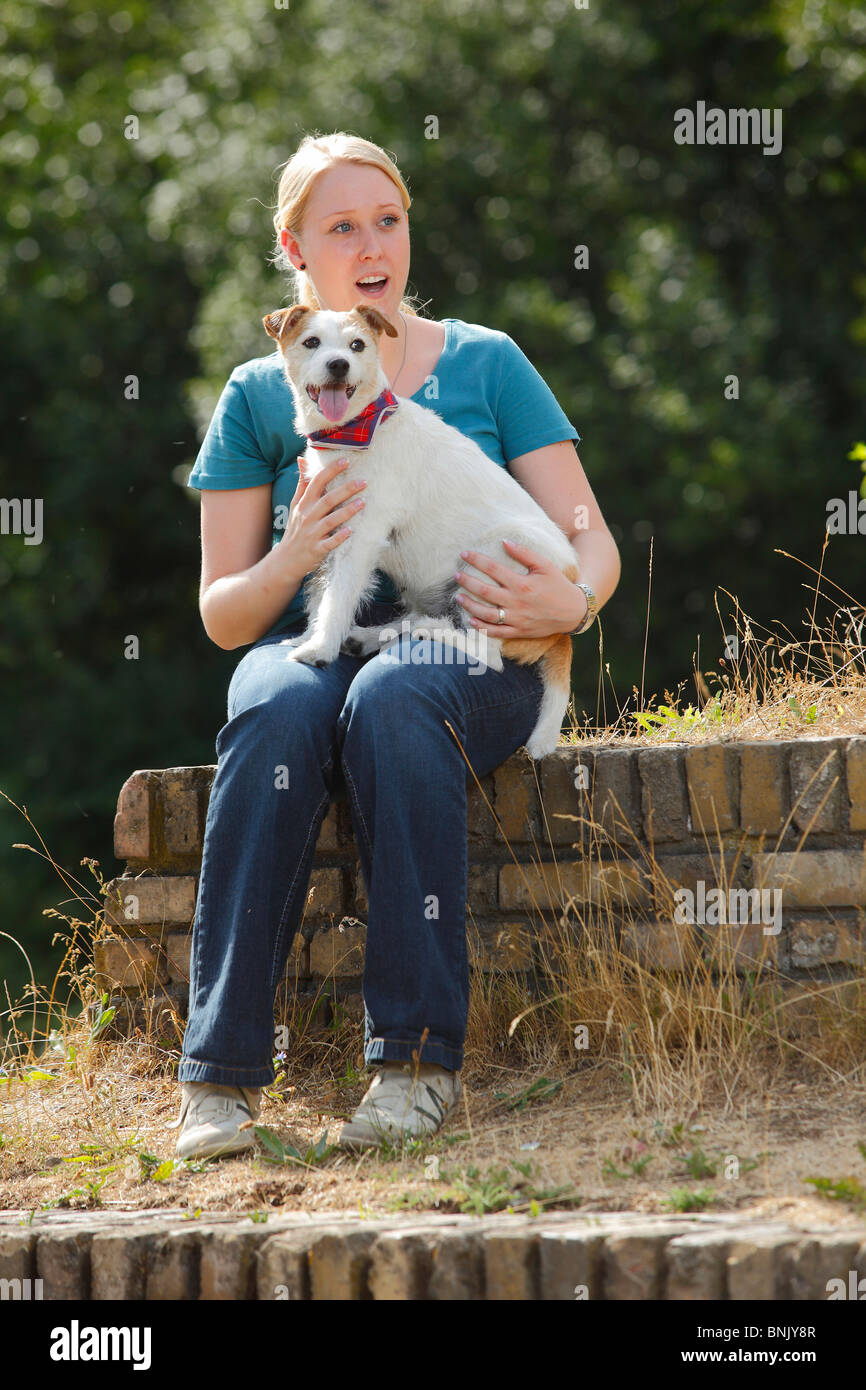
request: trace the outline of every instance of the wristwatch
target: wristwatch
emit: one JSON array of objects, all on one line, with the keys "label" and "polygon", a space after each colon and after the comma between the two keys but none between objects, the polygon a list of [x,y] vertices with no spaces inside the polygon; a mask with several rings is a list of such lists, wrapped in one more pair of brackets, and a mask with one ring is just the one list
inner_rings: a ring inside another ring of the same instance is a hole
[{"label": "wristwatch", "polygon": [[598,611],[598,603],[595,594],[586,583],[580,582],[575,586],[584,591],[587,601],[587,612],[579,625],[570,631],[568,635],[576,635],[588,629],[594,620]]}]

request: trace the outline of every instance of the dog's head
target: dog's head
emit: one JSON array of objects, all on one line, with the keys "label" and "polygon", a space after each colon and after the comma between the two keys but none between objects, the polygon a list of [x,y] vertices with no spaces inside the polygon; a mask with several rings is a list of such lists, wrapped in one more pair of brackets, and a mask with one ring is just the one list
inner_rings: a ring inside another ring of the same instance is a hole
[{"label": "dog's head", "polygon": [[378,346],[382,333],[395,338],[399,333],[388,320],[372,306],[361,304],[346,312],[329,311],[298,304],[272,312],[263,318],[264,328],[276,342],[283,356],[285,371],[297,405],[296,424],[298,432],[308,435],[314,431],[334,428],[359,414],[389,384],[379,361]]}]

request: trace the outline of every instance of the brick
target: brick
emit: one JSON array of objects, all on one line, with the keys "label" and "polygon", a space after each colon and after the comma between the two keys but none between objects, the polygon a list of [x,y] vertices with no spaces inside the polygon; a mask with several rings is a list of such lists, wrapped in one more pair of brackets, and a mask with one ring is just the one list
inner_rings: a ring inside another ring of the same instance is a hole
[{"label": "brick", "polygon": [[104,989],[116,986],[124,990],[137,989],[151,989],[156,983],[165,983],[169,977],[165,959],[158,946],[147,938],[135,938],[127,940],[116,938],[104,938],[94,943],[94,960],[95,982],[98,988]]},{"label": "brick", "polygon": [[35,1254],[36,1236],[32,1231],[23,1229],[12,1231],[0,1229],[0,1279],[26,1279],[35,1277]]},{"label": "brick", "polygon": [[369,1289],[375,1301],[424,1301],[432,1268],[432,1246],[430,1233],[406,1229],[384,1232],[377,1237],[370,1250]]},{"label": "brick", "polygon": [[732,1300],[758,1301],[783,1300],[789,1297],[787,1273],[787,1258],[800,1242],[796,1237],[785,1239],[778,1235],[768,1234],[764,1236],[757,1234],[732,1240],[726,1262],[726,1271],[728,1298]]},{"label": "brick", "polygon": [[681,901],[676,898],[677,890],[686,889],[697,895],[699,883],[703,883],[705,895],[717,888],[739,887],[742,873],[742,855],[739,859],[733,854],[717,855],[687,853],[678,855],[662,854],[655,857],[651,872],[656,915],[676,918],[676,911]]},{"label": "brick", "polygon": [[338,914],[344,912],[343,899],[343,880],[342,871],[338,868],[314,868],[310,875],[305,912],[317,917],[321,915]]},{"label": "brick", "polygon": [[501,839],[492,810],[495,797],[494,777],[492,773],[480,779],[480,787],[472,775],[467,772],[466,790],[467,800],[467,840],[470,850],[482,848],[488,849],[494,846],[501,846]]},{"label": "brick", "polygon": [[573,1301],[579,1296],[597,1300],[601,1291],[601,1253],[603,1245],[603,1236],[585,1228],[575,1230],[541,1231],[539,1241],[540,1297],[543,1301]]},{"label": "brick", "polygon": [[755,854],[753,861],[755,885],[762,888],[782,890],[784,910],[800,907],[866,906],[866,856],[862,850],[801,850],[797,853]]},{"label": "brick", "polygon": [[156,774],[148,770],[137,770],[127,779],[120,791],[114,823],[114,856],[119,860],[149,860],[152,848],[151,819],[152,796],[158,781]]},{"label": "brick", "polygon": [[617,907],[624,903],[636,907],[648,905],[651,900],[650,886],[638,867],[622,859],[600,864],[594,862],[589,865],[589,900],[597,905]]},{"label": "brick", "polygon": [[558,747],[540,761],[541,813],[545,841],[553,846],[582,844],[584,824],[589,819],[592,778],[592,757],[585,752],[569,747]]},{"label": "brick", "polygon": [[738,795],[735,757],[722,744],[698,744],[686,748],[684,757],[692,827],[696,832],[708,835],[735,829],[738,823]]},{"label": "brick", "polygon": [[467,922],[467,940],[470,952],[470,963],[482,971],[522,972],[532,969],[532,936],[525,923],[517,922],[486,924],[478,925],[471,921]]},{"label": "brick", "polygon": [[637,750],[637,760],[641,783],[641,810],[645,836],[652,842],[671,842],[683,840],[693,831],[690,823],[684,773],[683,751],[668,747]]},{"label": "brick", "polygon": [[501,827],[501,834],[508,843],[530,841],[538,836],[538,816],[534,773],[531,766],[527,766],[527,756],[513,756],[496,768],[493,774],[495,811]]},{"label": "brick", "polygon": [[[196,898],[196,878],[192,876],[158,876],[145,874],[138,877],[121,877],[113,879],[106,885],[105,918],[109,924],[128,928],[181,927],[188,928],[194,917]],[[120,906],[114,899],[116,893],[120,898]]]},{"label": "brick", "polygon": [[531,1229],[510,1231],[489,1231],[485,1233],[484,1245],[486,1301],[534,1301],[540,1298],[539,1241],[538,1233]]},{"label": "brick", "polygon": [[841,1279],[847,1293],[849,1288],[849,1273],[854,1269],[861,1241],[845,1231],[806,1239],[791,1251],[788,1264],[789,1298],[793,1300],[827,1300],[829,1291],[828,1284],[832,1279]]},{"label": "brick", "polygon": [[641,829],[642,805],[642,791],[638,768],[636,750],[602,748],[595,753],[592,772],[591,814],[593,825],[591,837],[633,847]]},{"label": "brick", "polygon": [[333,975],[337,978],[353,977],[363,973],[366,932],[366,925],[353,919],[345,919],[334,927],[318,927],[311,940],[309,950],[309,970],[312,975],[321,976]]},{"label": "brick", "polygon": [[266,1239],[258,1250],[256,1265],[256,1288],[258,1301],[308,1301],[311,1296],[308,1252],[315,1235],[310,1229],[276,1234]]},{"label": "brick", "polygon": [[748,834],[774,834],[781,831],[787,813],[786,800],[786,777],[785,760],[789,745],[780,740],[737,745],[740,763],[740,827]]},{"label": "brick", "polygon": [[94,1233],[91,1245],[91,1276],[92,1282],[91,1299],[98,1301],[137,1301],[145,1299],[149,1246],[157,1230],[151,1222],[138,1229],[126,1227]]},{"label": "brick", "polygon": [[688,1231],[689,1227],[686,1223],[655,1222],[642,1227],[638,1225],[620,1234],[609,1235],[605,1240],[602,1255],[602,1273],[603,1297],[607,1300],[655,1300],[660,1298],[664,1273],[663,1255],[665,1246],[669,1240]]},{"label": "brick", "polygon": [[590,867],[584,862],[568,862],[560,860],[558,864],[549,863],[513,864],[504,865],[499,872],[499,907],[506,910],[533,908],[543,911],[561,911],[570,896],[577,901],[588,901],[590,893]]},{"label": "brick", "polygon": [[351,909],[352,913],[364,917],[368,914],[369,906],[363,874],[360,864],[353,871],[352,880],[353,904]]},{"label": "brick", "polygon": [[750,923],[707,926],[701,929],[708,957],[724,969],[734,969],[740,973],[750,970],[761,964],[775,966],[779,958],[779,937],[766,934],[761,923]]},{"label": "brick", "polygon": [[310,1251],[309,1258],[311,1285],[311,1297],[318,1301],[351,1301],[368,1299],[370,1295],[367,1281],[371,1262],[370,1249],[380,1233],[374,1226],[367,1230],[336,1231],[318,1236]]},{"label": "brick", "polygon": [[332,801],[322,823],[316,847],[317,852],[337,850],[340,846],[339,835],[339,812],[336,802]]},{"label": "brick", "polygon": [[189,983],[191,968],[192,931],[185,933],[173,933],[169,935],[165,943],[165,951],[167,971],[169,980],[177,982]]},{"label": "brick", "polygon": [[621,951],[649,970],[681,971],[687,969],[695,958],[697,947],[697,936],[693,925],[660,920],[646,922],[633,922],[623,924],[620,946]]},{"label": "brick", "polygon": [[484,1297],[484,1247],[482,1237],[475,1232],[447,1231],[438,1231],[435,1245],[432,1254],[432,1265],[428,1288],[428,1301],[481,1301]]},{"label": "brick", "polygon": [[39,1235],[36,1244],[36,1277],[43,1279],[43,1298],[50,1301],[87,1300],[90,1296],[90,1251],[91,1231],[66,1230],[62,1228]]},{"label": "brick", "polygon": [[303,935],[301,930],[297,928],[288,953],[285,974],[286,978],[291,981],[297,979],[308,979],[311,974],[309,963],[309,943]]},{"label": "brick", "polygon": [[154,1236],[150,1244],[144,1297],[148,1301],[182,1301],[197,1300],[199,1295],[199,1269],[201,1232],[195,1229],[175,1229]]},{"label": "brick", "polygon": [[475,914],[496,911],[498,904],[498,871],[494,864],[469,863],[468,867],[467,886],[467,901]]},{"label": "brick", "polygon": [[809,919],[792,922],[789,928],[789,945],[791,964],[796,967],[805,969],[832,964],[849,964],[860,966],[866,965],[866,948],[859,930],[846,923]]},{"label": "brick", "polygon": [[159,780],[159,801],[162,811],[163,838],[166,850],[170,856],[186,857],[200,854],[202,849],[202,827],[200,821],[198,781],[192,768],[175,768],[163,770]]},{"label": "brick", "polygon": [[664,1298],[668,1300],[687,1301],[700,1301],[719,1300],[725,1298],[726,1278],[726,1262],[731,1243],[729,1235],[719,1231],[691,1232],[677,1237],[667,1243],[664,1253]]},{"label": "brick", "polygon": [[267,1227],[263,1225],[239,1230],[230,1227],[204,1231],[201,1243],[199,1300],[228,1301],[246,1301],[256,1299],[256,1281],[257,1253],[267,1237]]},{"label": "brick", "polygon": [[794,824],[803,832],[811,827],[811,833],[831,833],[840,827],[841,807],[841,759],[838,741],[818,739],[814,742],[796,743],[792,746],[790,758],[790,774]]},{"label": "brick", "polygon": [[847,795],[848,829],[853,832],[866,830],[866,736],[856,736],[848,739],[845,748],[847,783]]}]

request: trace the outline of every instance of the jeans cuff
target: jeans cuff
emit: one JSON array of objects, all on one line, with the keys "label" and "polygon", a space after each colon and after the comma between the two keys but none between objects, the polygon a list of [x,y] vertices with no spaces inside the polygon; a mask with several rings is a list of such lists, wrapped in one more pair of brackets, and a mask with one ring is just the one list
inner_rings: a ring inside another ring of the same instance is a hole
[{"label": "jeans cuff", "polygon": [[[392,1040],[374,1037],[367,1042],[364,1051],[364,1062],[369,1065],[384,1061],[413,1061],[412,1051],[419,1051],[417,1042]],[[443,1043],[432,1042],[428,1039],[421,1050],[419,1058],[419,1064],[435,1064],[455,1072],[460,1070],[463,1064],[463,1049],[451,1047]]]},{"label": "jeans cuff", "polygon": [[250,1088],[258,1088],[271,1085],[275,1078],[273,1066],[238,1068],[212,1063],[197,1061],[188,1058],[181,1060],[178,1072],[178,1081],[183,1082],[203,1082],[220,1085],[235,1085]]}]

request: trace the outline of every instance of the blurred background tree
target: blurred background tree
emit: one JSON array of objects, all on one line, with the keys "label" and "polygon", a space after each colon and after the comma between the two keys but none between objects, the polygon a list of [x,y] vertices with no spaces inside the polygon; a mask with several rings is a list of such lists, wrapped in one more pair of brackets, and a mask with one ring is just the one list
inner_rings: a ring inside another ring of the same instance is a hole
[{"label": "blurred background tree", "polygon": [[[693,701],[692,662],[716,669],[725,646],[713,595],[723,586],[759,621],[804,637],[812,601],[808,571],[773,552],[778,546],[818,566],[829,498],[859,487],[860,466],[847,457],[863,429],[866,274],[864,240],[866,13],[844,0],[731,0],[577,7],[573,0],[381,0],[328,13],[306,0],[285,9],[250,0],[205,5],[7,0],[1,20],[0,394],[4,421],[0,498],[43,498],[44,541],[0,534],[0,788],[27,811],[57,861],[93,888],[80,858],[91,855],[113,876],[112,821],[119,787],[134,768],[213,762],[229,678],[243,652],[220,652],[203,633],[197,607],[200,554],[197,493],[184,485],[218,394],[235,364],[270,351],[260,317],[284,300],[286,287],[269,263],[276,170],[308,131],[350,130],[383,145],[395,158],[413,194],[411,284],[431,317],[455,316],[509,332],[539,369],[582,436],[579,454],[622,553],[623,579],[604,616],[606,720],[635,697],[681,686]],[[69,899],[46,859],[10,847],[37,839],[16,810],[0,799],[0,927],[23,940],[42,979],[60,959],[44,909]],[[753,145],[676,145],[674,111],[697,104],[783,111],[783,149],[774,156]],[[862,602],[866,573],[860,536],[841,536],[829,548],[823,572]],[[598,670],[596,637],[577,641],[575,706],[595,719]],[[25,979],[19,956],[0,939],[0,970],[15,997]],[[654,574],[645,671],[642,665],[651,538]],[[731,373],[739,379],[739,399],[724,396]]]}]

